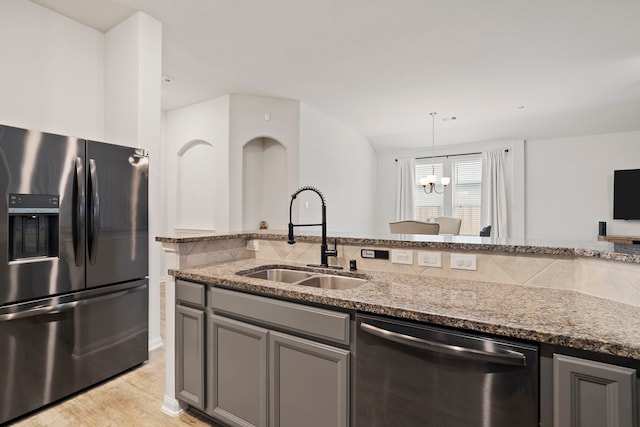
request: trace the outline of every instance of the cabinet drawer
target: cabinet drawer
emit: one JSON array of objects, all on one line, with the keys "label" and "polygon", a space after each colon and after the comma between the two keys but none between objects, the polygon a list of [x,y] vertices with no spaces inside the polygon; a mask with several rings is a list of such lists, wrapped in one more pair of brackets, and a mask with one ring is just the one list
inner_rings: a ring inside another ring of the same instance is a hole
[{"label": "cabinet drawer", "polygon": [[272,326],[283,328],[289,331],[327,340],[338,343],[348,345],[350,341],[349,328],[349,314],[288,302],[217,288],[211,288],[211,305],[216,313],[226,313],[244,319]]},{"label": "cabinet drawer", "polygon": [[200,306],[205,306],[205,287],[204,285],[192,283],[181,280],[176,280],[176,300],[193,304]]}]

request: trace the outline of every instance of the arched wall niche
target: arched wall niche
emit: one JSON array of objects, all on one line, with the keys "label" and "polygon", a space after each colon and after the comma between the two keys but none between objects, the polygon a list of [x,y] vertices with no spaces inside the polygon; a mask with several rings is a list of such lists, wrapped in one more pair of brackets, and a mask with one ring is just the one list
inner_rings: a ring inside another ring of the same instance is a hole
[{"label": "arched wall niche", "polygon": [[177,151],[176,160],[177,164],[176,171],[176,230],[195,231],[215,231],[215,204],[216,188],[214,164],[215,156],[215,150],[212,144],[203,140],[191,140],[185,144]]},{"label": "arched wall niche", "polygon": [[243,228],[247,230],[258,229],[261,221],[266,221],[270,229],[285,230],[288,221],[287,170],[287,151],[285,146],[277,140],[267,136],[262,136],[251,139],[243,147]]}]

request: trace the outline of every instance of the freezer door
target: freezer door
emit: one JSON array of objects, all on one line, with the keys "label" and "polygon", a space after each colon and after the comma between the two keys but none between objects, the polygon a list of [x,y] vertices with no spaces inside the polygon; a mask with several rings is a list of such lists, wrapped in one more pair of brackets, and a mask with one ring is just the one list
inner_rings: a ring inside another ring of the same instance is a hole
[{"label": "freezer door", "polygon": [[148,359],[148,285],[146,279],[125,284],[99,289],[87,290],[61,296],[11,305],[0,308],[0,426],[12,419],[51,403],[120,373],[141,363]]},{"label": "freezer door", "polygon": [[63,293],[84,288],[84,163],[84,142],[74,138],[0,125],[0,228],[0,305]]},{"label": "freezer door", "polygon": [[139,155],[133,148],[88,141],[87,148],[86,176],[87,218],[87,253],[87,287],[89,288],[118,283],[145,277],[148,273],[148,158]]}]

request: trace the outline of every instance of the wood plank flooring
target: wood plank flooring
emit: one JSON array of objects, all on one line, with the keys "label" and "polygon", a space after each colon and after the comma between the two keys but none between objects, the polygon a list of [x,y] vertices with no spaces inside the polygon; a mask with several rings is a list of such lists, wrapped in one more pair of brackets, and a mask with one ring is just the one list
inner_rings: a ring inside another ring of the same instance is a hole
[{"label": "wood plank flooring", "polygon": [[11,426],[20,427],[39,427],[78,426],[82,427],[127,426],[164,426],[223,427],[195,413],[182,413],[177,417],[171,417],[161,411],[165,387],[164,372],[164,346],[150,353],[149,361],[137,368],[100,385],[38,412],[27,418],[20,419]]}]

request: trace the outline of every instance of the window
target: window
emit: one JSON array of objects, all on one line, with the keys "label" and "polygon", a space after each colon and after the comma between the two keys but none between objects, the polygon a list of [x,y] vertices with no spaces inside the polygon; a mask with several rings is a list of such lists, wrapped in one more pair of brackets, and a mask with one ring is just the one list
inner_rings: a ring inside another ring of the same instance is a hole
[{"label": "window", "polygon": [[469,234],[478,235],[481,228],[481,198],[482,176],[482,160],[480,156],[476,156],[452,161],[452,208],[453,216],[462,219],[461,229],[460,234]]},{"label": "window", "polygon": [[422,159],[416,159],[415,174],[416,183],[414,193],[415,215],[417,220],[426,222],[433,218],[440,216],[445,216],[444,209],[444,194],[440,194],[434,193],[426,194],[420,184],[421,179],[430,175],[435,171],[436,176],[443,177],[443,163],[438,163],[432,164],[430,160]]},{"label": "window", "polygon": [[[426,221],[439,216],[449,216],[462,219],[460,234],[478,235],[481,228],[481,197],[482,175],[482,159],[480,154],[444,157],[416,159],[414,201],[417,220]],[[451,177],[451,184],[447,186],[443,194],[430,193],[426,194],[420,184],[420,179],[432,174],[433,169],[440,179],[443,175]]]}]

